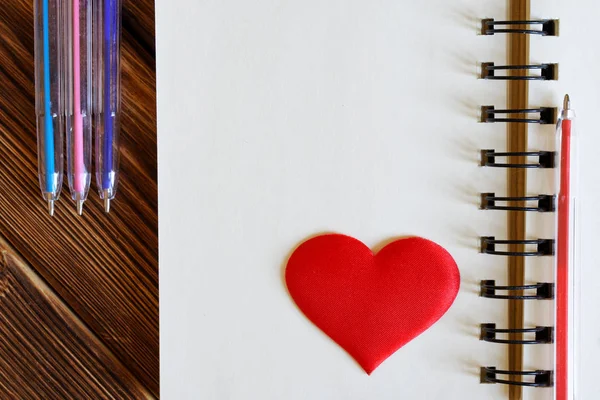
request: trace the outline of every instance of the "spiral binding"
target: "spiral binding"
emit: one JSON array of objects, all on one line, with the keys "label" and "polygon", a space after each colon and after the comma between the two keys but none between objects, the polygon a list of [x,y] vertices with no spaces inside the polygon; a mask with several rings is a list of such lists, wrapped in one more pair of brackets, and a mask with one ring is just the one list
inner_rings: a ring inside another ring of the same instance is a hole
[{"label": "spiral binding", "polygon": [[[502,122],[528,123],[543,124],[555,124],[557,120],[557,115],[558,111],[556,107],[542,107],[534,109],[508,109],[496,110],[493,105],[490,106],[481,106],[481,122],[487,123]],[[498,114],[533,114],[536,113],[540,114],[540,118],[499,118],[495,116]]]},{"label": "spiral binding", "polygon": [[[493,255],[508,256],[523,256],[527,257],[532,256],[543,256],[554,255],[554,239],[540,239],[518,240],[498,240],[492,236],[480,237],[481,249],[482,253]],[[497,245],[536,245],[536,251],[524,251],[520,252],[510,251],[502,251],[496,250]]]},{"label": "spiral binding", "polygon": [[[481,150],[481,158],[480,165],[486,167],[509,168],[555,168],[556,153],[552,151],[522,152],[497,152],[492,149]],[[496,163],[496,157],[514,157],[512,156],[533,157],[538,157],[538,163],[514,164],[516,163]]]},{"label": "spiral binding", "polygon": [[[551,81],[558,80],[558,63],[547,63],[520,65],[497,65],[492,62],[481,62],[480,79],[504,81]],[[539,169],[556,168],[556,152],[550,151],[498,152],[493,149],[482,149],[480,155],[480,166],[485,167],[521,169]],[[547,326],[513,329],[497,328],[495,323],[481,323],[480,328],[480,340],[492,343],[511,345],[530,345],[554,343],[554,328]],[[498,256],[527,257],[554,256],[554,239],[506,240],[499,240],[492,236],[480,237],[480,253]],[[548,213],[556,211],[556,195],[543,194],[517,197],[498,196],[493,192],[480,193],[480,210],[493,210]],[[480,296],[488,299],[522,301],[541,300],[552,300],[555,295],[555,287],[553,283],[545,282],[506,286],[497,285],[495,280],[481,280],[480,285]],[[542,107],[526,109],[497,109],[492,105],[481,106],[480,123],[555,124],[558,116],[557,107]],[[552,387],[554,383],[554,372],[547,370],[522,371],[516,370],[500,370],[492,366],[480,368],[480,383],[535,387]],[[559,21],[555,19],[500,21],[488,18],[481,21],[481,35],[510,34],[521,34],[547,36],[559,36]]]},{"label": "spiral binding", "polygon": [[[492,343],[511,344],[548,344],[554,342],[554,328],[546,326],[541,327],[518,329],[498,329],[494,323],[485,323],[480,326],[481,331],[480,336],[480,340]],[[517,340],[503,339],[498,338],[497,335],[502,334],[511,334],[509,333],[528,334],[534,334],[534,338],[532,339]]]},{"label": "spiral binding", "polygon": [[[559,20],[555,19],[536,20],[518,21],[496,21],[493,19],[482,19],[481,34],[484,35],[493,35],[499,33],[517,33],[537,35],[548,36],[558,36],[559,28]],[[525,25],[541,26],[541,30],[533,29],[511,28],[503,28],[499,29],[495,26],[522,26]]]},{"label": "spiral binding", "polygon": [[[480,296],[493,299],[498,299],[507,300],[511,299],[518,300],[550,300],[554,298],[554,284],[550,283],[538,283],[530,285],[512,286],[496,286],[494,280],[482,280],[480,286]],[[496,291],[506,291],[510,293],[516,292],[521,293],[527,290],[535,290],[535,294],[516,294],[502,295],[496,294]]]},{"label": "spiral binding", "polygon": [[[485,210],[521,211],[548,212],[553,212],[556,208],[556,196],[552,195],[542,195],[522,197],[498,197],[492,192],[488,193],[481,193],[481,202],[480,209]],[[505,202],[537,202],[537,206],[505,206],[497,205],[497,203],[502,203]]]},{"label": "spiral binding", "polygon": [[[558,64],[523,65],[501,66],[497,66],[492,62],[485,62],[481,64],[481,79],[494,80],[527,80],[531,81],[538,80],[538,81],[545,80],[558,80]],[[508,71],[511,70],[533,70],[531,71],[540,70],[540,75],[515,76],[501,75],[496,75],[496,71]]]},{"label": "spiral binding", "polygon": [[[481,367],[480,378],[481,383],[493,383],[532,387],[552,387],[553,385],[554,376],[553,371],[546,370],[526,371],[516,371],[498,370],[494,367]],[[497,378],[497,375],[508,375],[530,377],[534,377],[534,381],[514,381]]]}]

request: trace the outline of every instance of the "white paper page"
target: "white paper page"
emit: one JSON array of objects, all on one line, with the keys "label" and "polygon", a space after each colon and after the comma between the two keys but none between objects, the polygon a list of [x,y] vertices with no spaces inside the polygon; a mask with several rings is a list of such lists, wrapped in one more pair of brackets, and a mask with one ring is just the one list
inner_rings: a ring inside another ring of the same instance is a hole
[{"label": "white paper page", "polygon": [[[506,236],[506,213],[478,210],[479,192],[506,193],[506,171],[478,167],[480,148],[505,150],[505,125],[477,123],[479,105],[505,106],[506,83],[477,80],[478,61],[505,62],[506,37],[477,35],[481,17],[505,18],[506,2],[483,0],[403,2],[391,1],[225,1],[157,0],[161,336],[161,393],[165,399],[507,399],[506,386],[479,384],[479,366],[506,368],[506,347],[478,341],[480,322],[506,323],[506,302],[478,297],[480,279],[506,280],[506,259],[478,254],[478,237],[484,235]],[[283,273],[288,254],[305,239],[325,231],[352,235],[373,248],[397,236],[419,235],[440,243],[456,258],[461,274],[461,289],[454,305],[438,323],[393,355],[369,376],[340,348],[301,314],[286,291]],[[558,104],[568,87],[581,115],[580,129],[590,129],[582,156],[584,167],[595,164],[593,122],[599,100],[578,67],[576,50],[547,46],[549,61],[561,59],[561,82],[545,85],[542,98]],[[570,32],[581,41],[593,39],[574,21],[575,12],[552,0],[550,14],[571,20]],[[593,244],[594,215],[592,202],[582,206],[591,218],[583,228]],[[592,185],[599,168],[588,168],[581,177]],[[549,43],[567,43],[566,39],[543,38]],[[593,64],[598,56],[584,53]],[[582,256],[594,261],[593,250]]]}]

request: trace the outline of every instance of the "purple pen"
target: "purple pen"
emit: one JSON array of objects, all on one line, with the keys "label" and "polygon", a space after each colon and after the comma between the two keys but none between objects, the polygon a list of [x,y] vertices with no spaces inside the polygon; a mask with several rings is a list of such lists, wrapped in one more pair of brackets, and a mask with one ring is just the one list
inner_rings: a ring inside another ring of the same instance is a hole
[{"label": "purple pen", "polygon": [[119,141],[121,98],[120,77],[121,6],[121,0],[98,0],[96,4],[96,45],[97,91],[98,111],[96,117],[96,180],[101,198],[104,202],[106,212],[110,212],[110,201],[115,197],[118,185],[119,165]]}]

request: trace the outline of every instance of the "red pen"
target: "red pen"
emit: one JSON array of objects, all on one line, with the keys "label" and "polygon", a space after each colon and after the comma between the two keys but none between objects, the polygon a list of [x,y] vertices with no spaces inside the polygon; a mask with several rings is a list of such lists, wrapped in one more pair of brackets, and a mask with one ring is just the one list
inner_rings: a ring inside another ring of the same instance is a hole
[{"label": "red pen", "polygon": [[555,267],[556,279],[556,371],[555,379],[556,391],[556,400],[572,400],[574,396],[574,328],[574,319],[575,279],[579,278],[576,274],[575,254],[576,182],[576,161],[575,150],[576,138],[573,125],[575,114],[571,108],[570,99],[566,94],[564,104],[557,126],[557,146],[560,160],[558,170],[557,232],[556,263]]}]

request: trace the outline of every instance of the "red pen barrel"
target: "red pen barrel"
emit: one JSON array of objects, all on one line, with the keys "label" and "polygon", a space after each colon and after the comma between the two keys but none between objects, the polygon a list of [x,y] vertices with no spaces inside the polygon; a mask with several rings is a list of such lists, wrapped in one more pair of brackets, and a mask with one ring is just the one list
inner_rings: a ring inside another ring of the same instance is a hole
[{"label": "red pen barrel", "polygon": [[556,400],[574,400],[574,346],[575,330],[574,317],[575,249],[575,194],[576,174],[575,139],[573,126],[574,114],[570,107],[570,102],[567,95],[565,99],[565,106],[557,126],[557,146],[559,154],[558,177],[557,212],[556,229],[556,259],[555,263],[556,285],[556,365],[555,376]]}]

